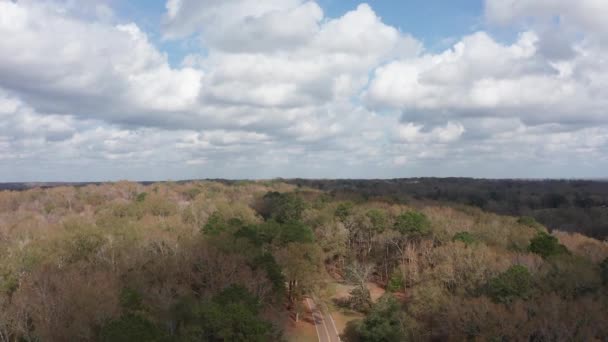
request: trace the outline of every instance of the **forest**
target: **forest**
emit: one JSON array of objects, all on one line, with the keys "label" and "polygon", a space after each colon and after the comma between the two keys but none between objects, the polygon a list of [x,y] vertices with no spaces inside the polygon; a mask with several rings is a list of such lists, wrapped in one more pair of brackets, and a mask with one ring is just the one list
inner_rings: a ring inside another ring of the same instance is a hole
[{"label": "forest", "polygon": [[548,228],[562,231],[575,232],[601,239],[608,238],[608,180],[555,180],[491,179],[451,178],[413,178],[378,180],[321,180],[295,179],[286,181],[295,185],[312,187],[334,193],[334,196],[357,198],[361,199],[380,198],[398,203],[406,203],[413,200],[423,200],[439,202],[443,204],[461,204],[473,206],[492,212],[504,215],[521,216],[531,216]]},{"label": "forest", "polygon": [[[317,341],[317,335],[307,336],[305,324],[311,325],[306,299],[312,298],[335,318],[343,341],[608,341],[608,243],[580,233],[597,232],[580,221],[578,229],[562,229],[563,220],[547,229],[553,212],[543,210],[577,208],[579,201],[593,201],[586,210],[600,210],[606,204],[605,188],[573,184],[526,186],[501,184],[476,186],[469,194],[459,191],[469,185],[449,187],[434,179],[438,192],[423,180],[409,185],[360,185],[354,181],[205,181],[147,183],[123,182],[0,191],[0,342],[39,341]],[[562,194],[559,200],[546,194]],[[519,202],[517,209],[506,206]],[[344,297],[336,294],[346,288]]]}]

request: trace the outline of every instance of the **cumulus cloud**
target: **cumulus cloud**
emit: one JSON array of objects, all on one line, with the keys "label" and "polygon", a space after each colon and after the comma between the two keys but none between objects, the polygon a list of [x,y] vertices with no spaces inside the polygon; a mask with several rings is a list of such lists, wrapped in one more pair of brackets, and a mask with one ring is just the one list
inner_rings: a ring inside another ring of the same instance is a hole
[{"label": "cumulus cloud", "polygon": [[275,0],[262,2],[246,0],[212,1],[172,0],[167,3],[167,12],[164,23],[164,38],[169,39],[181,38],[194,34],[200,34],[202,42],[207,46],[217,49],[233,52],[250,52],[269,51],[298,46],[306,42],[318,31],[320,22],[323,17],[323,11],[316,3],[291,0]]},{"label": "cumulus cloud", "polygon": [[115,122],[152,121],[162,121],[161,117],[154,117],[154,113],[166,111],[180,112],[192,105],[197,100],[202,72],[188,68],[174,70],[168,66],[166,56],[158,51],[148,40],[146,35],[133,23],[113,26],[96,22],[88,23],[71,16],[54,3],[22,1],[17,2],[0,1],[0,34],[3,38],[0,42],[0,86],[20,92],[24,99],[41,111],[64,113],[87,118],[97,118]]},{"label": "cumulus cloud", "polygon": [[[381,22],[369,6],[363,5],[339,18],[320,23],[322,12],[316,3],[274,1],[262,7],[248,1],[218,2],[183,1],[168,3],[168,16],[181,24],[217,26],[213,20],[225,20],[228,26],[235,17],[249,22],[256,14],[260,22],[266,22],[266,32],[255,32],[255,39],[239,24],[235,24],[236,31],[218,39],[218,44],[207,46],[210,56],[193,58],[201,62],[195,67],[171,68],[165,55],[151,44],[146,34],[133,23],[111,25],[97,21],[85,21],[53,3],[26,1],[14,2],[0,2],[0,32],[4,38],[0,43],[0,86],[20,92],[23,98],[40,112],[57,112],[119,124],[171,128],[243,128],[256,129],[271,122],[286,129],[308,113],[316,113],[314,106],[323,105],[335,99],[353,97],[366,82],[369,70],[393,54],[415,54],[420,46],[414,39]],[[283,42],[274,35],[286,33],[284,27],[294,27],[293,23],[275,23],[274,12],[283,10],[290,11],[287,16],[313,16],[315,22],[302,41],[290,37]],[[247,49],[241,42],[242,51],[226,51],[222,48],[225,40],[240,39],[257,43],[267,39],[277,45],[276,50],[263,52]]]},{"label": "cumulus cloud", "polygon": [[608,23],[605,19],[608,14],[608,2],[601,0],[579,0],[575,1],[567,0],[485,0],[485,14],[488,20],[494,23],[505,25],[519,21],[551,21],[558,19],[559,24],[577,28],[587,33],[604,35],[608,38]]},{"label": "cumulus cloud", "polygon": [[396,108],[402,111],[404,120],[431,120],[436,117],[452,119],[462,117],[515,117],[530,125],[550,123],[562,123],[577,126],[584,122],[607,122],[606,110],[608,103],[603,91],[596,88],[608,80],[608,72],[602,59],[603,52],[583,44],[576,45],[577,54],[570,59],[558,63],[543,58],[538,49],[538,36],[533,32],[523,32],[513,44],[501,44],[482,31],[465,37],[450,49],[438,54],[426,54],[417,58],[394,61],[377,69],[366,95],[371,106]]},{"label": "cumulus cloud", "polygon": [[465,128],[459,123],[449,122],[444,126],[436,127],[427,132],[423,131],[424,126],[415,124],[410,122],[410,123],[398,125],[396,135],[397,141],[404,142],[412,142],[425,143],[430,142],[449,143],[458,140],[465,131]]},{"label": "cumulus cloud", "polygon": [[[369,4],[361,4],[336,17],[328,17],[318,2],[299,0],[168,0],[159,31],[163,42],[187,42],[195,45],[181,63],[172,63],[153,35],[98,1],[36,0],[0,1],[0,164],[0,180],[41,179],[171,178],[308,176],[313,177],[381,177],[415,175],[444,175],[439,163],[457,175],[501,176],[499,165],[531,164],[544,173],[560,163],[595,161],[584,170],[593,175],[594,166],[608,164],[608,103],[607,27],[603,18],[607,8],[603,1],[515,0],[486,0],[484,14],[488,26],[515,28],[521,32],[512,42],[498,39],[485,29],[456,39],[454,46],[444,51],[427,51],[418,39],[384,22]],[[70,170],[84,167],[91,172],[90,177]],[[484,174],[484,163],[495,166]]]},{"label": "cumulus cloud", "polygon": [[[205,62],[205,67],[210,70],[201,94],[204,101],[211,103],[289,108],[318,105],[355,96],[367,82],[369,70],[397,54],[413,56],[419,51],[420,45],[416,40],[383,23],[368,5],[361,5],[340,18],[328,20],[306,34],[306,39],[301,41],[295,47],[290,44],[283,44],[272,36],[266,38],[262,32],[257,39],[244,38],[255,43],[269,39],[277,44],[272,51],[259,52],[247,50],[244,44],[238,44],[246,50],[227,52],[221,49],[211,51]],[[248,34],[242,31],[229,35],[229,40]],[[307,2],[300,6],[318,8],[316,4]]]},{"label": "cumulus cloud", "polygon": [[18,99],[8,94],[0,88],[0,133],[3,137],[8,138],[13,141],[28,139],[39,139],[49,141],[60,141],[68,139],[77,131],[77,125],[72,117],[61,115],[41,115],[37,113],[30,107]]}]

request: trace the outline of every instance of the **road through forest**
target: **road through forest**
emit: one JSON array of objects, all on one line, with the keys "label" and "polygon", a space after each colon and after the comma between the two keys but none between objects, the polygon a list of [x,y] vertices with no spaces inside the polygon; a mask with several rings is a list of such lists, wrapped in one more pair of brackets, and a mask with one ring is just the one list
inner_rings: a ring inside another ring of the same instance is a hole
[{"label": "road through forest", "polygon": [[335,323],[328,310],[324,310],[317,304],[313,298],[306,298],[305,300],[309,309],[311,312],[318,338],[320,342],[341,342]]}]

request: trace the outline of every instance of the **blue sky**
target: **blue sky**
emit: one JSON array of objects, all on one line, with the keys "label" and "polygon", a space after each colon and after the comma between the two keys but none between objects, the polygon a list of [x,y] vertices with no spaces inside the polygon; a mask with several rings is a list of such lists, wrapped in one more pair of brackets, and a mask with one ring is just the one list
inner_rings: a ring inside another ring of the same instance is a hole
[{"label": "blue sky", "polygon": [[421,176],[463,176],[497,178],[605,178],[608,167],[608,48],[608,2],[593,0],[370,1],[332,0],[144,0],[134,1],[106,0],[0,0],[0,89],[0,181],[157,180],[195,178],[271,178],[275,177],[378,178]]},{"label": "blue sky", "polygon": [[[444,40],[451,38],[456,39],[461,36],[479,29],[483,23],[483,1],[470,0],[442,1],[438,0],[420,1],[385,1],[372,1],[368,2],[383,20],[387,24],[400,28],[403,32],[409,32],[430,46],[441,45]],[[359,1],[345,0],[327,0],[319,2],[331,17],[338,17],[350,9],[356,7]]]},{"label": "blue sky", "polygon": [[[410,33],[425,43],[426,48],[433,51],[447,48],[460,37],[480,29],[484,28],[483,11],[483,0],[465,0],[445,1],[439,0],[417,1],[395,1],[381,0],[368,2],[385,23]],[[136,0],[134,1],[115,1],[111,4],[119,16],[125,20],[132,20],[147,31],[153,33],[158,43],[168,55],[172,64],[177,65],[187,53],[191,53],[199,48],[183,42],[163,41],[160,37],[161,33],[158,23],[162,20],[165,10],[165,0]],[[318,2],[325,12],[326,16],[332,18],[340,17],[357,6],[362,1],[348,0],[323,0]]]}]

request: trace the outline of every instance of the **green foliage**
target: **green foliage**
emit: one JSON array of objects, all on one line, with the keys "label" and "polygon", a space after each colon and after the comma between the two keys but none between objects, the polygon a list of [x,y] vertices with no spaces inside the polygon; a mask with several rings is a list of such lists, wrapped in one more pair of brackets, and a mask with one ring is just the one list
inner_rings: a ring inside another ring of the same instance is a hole
[{"label": "green foliage", "polygon": [[487,293],[489,297],[496,302],[503,303],[509,303],[518,298],[527,298],[531,293],[533,286],[533,281],[532,276],[526,267],[519,265],[514,265],[504,272],[489,281],[487,285]]},{"label": "green foliage", "polygon": [[272,329],[271,324],[263,320],[257,316],[257,312],[253,311],[243,303],[231,303],[224,305],[212,302],[206,305],[201,305],[197,313],[199,318],[199,329],[201,329],[201,339],[207,341],[268,341],[271,335]]},{"label": "green foliage", "polygon": [[372,230],[377,233],[382,233],[385,229],[387,225],[387,217],[386,212],[383,211],[378,209],[370,209],[366,214],[366,215],[369,219],[372,225]]},{"label": "green foliage", "polygon": [[13,294],[17,289],[19,286],[19,282],[18,277],[11,273],[6,273],[0,276],[0,295],[5,294],[9,296]]},{"label": "green foliage", "polygon": [[121,290],[119,299],[122,309],[128,311],[136,311],[142,309],[142,298],[141,294],[137,291],[131,288],[126,287]]},{"label": "green foliage", "polygon": [[312,243],[314,240],[314,235],[310,227],[303,223],[298,221],[290,221],[290,222],[280,225],[280,230],[279,240],[280,244],[284,245],[295,242],[302,243]]},{"label": "green foliage", "polygon": [[330,202],[331,198],[330,196],[324,193],[322,194],[316,198],[312,204],[312,208],[319,210],[325,207],[326,204]]},{"label": "green foliage", "polygon": [[67,241],[68,245],[66,248],[65,252],[67,252],[67,260],[70,262],[75,262],[86,259],[91,255],[96,252],[103,242],[101,237],[98,235],[77,234],[73,238]]},{"label": "green foliage", "polygon": [[196,187],[191,187],[184,191],[183,194],[188,200],[194,200],[202,191],[200,188]]},{"label": "green foliage", "polygon": [[348,302],[349,307],[354,310],[365,313],[369,311],[372,306],[372,302],[370,292],[365,285],[358,285],[349,292],[350,296]]},{"label": "green foliage", "polygon": [[136,202],[140,203],[145,201],[146,197],[147,197],[147,193],[145,192],[141,192],[143,193],[139,193],[136,197]]},{"label": "green foliage", "polygon": [[226,219],[219,211],[215,211],[217,212],[212,213],[205,224],[203,225],[202,232],[208,235],[217,235],[223,232],[228,231],[235,231],[244,226],[243,221],[238,218],[234,218]]},{"label": "green foliage", "polygon": [[352,214],[352,210],[354,205],[352,202],[343,202],[339,203],[333,215],[341,221],[344,222],[348,216]]},{"label": "green foliage", "polygon": [[258,244],[271,244],[278,241],[278,239],[281,234],[283,228],[282,224],[274,220],[269,220],[257,225],[250,226],[250,228],[254,230]]},{"label": "green foliage", "polygon": [[280,223],[274,220],[270,220],[257,225],[243,226],[235,232],[235,237],[240,238],[246,238],[256,246],[260,246],[264,244],[275,244],[283,246],[289,243],[295,242],[304,243],[312,243],[314,240],[314,235],[311,229],[305,224],[299,221],[289,221],[285,223]]},{"label": "green foliage", "polygon": [[530,252],[538,254],[545,258],[552,256],[569,253],[566,247],[560,244],[557,238],[545,232],[539,232],[535,238],[530,241],[529,250]]},{"label": "green foliage", "polygon": [[402,321],[400,305],[392,295],[389,294],[384,296],[373,306],[371,311],[365,318],[358,328],[358,336],[361,342],[383,342],[406,341],[407,337],[405,331]]},{"label": "green foliage", "polygon": [[477,243],[477,239],[470,232],[464,231],[463,232],[459,232],[454,235],[452,239],[452,241],[460,241],[464,243],[464,244],[468,246]]},{"label": "green foliage", "polygon": [[234,303],[241,303],[248,307],[253,313],[257,313],[260,308],[260,304],[259,299],[252,294],[245,288],[239,285],[233,284],[223,290],[218,294],[213,299],[215,303],[222,305],[228,305]]},{"label": "green foliage", "polygon": [[292,222],[301,220],[305,205],[304,201],[298,196],[292,193],[269,192],[263,198],[265,206],[262,210],[262,216],[266,219],[273,219],[280,223]]},{"label": "green foliage", "polygon": [[115,320],[109,322],[101,328],[99,335],[99,342],[151,342],[162,341],[166,339],[166,335],[152,322],[146,318],[138,314],[133,314],[129,313]]},{"label": "green foliage", "polygon": [[275,253],[278,262],[281,266],[288,284],[287,295],[289,302],[291,307],[295,301],[302,298],[302,296],[314,290],[324,275],[322,261],[322,254],[320,249],[316,244],[290,243],[282,247]]},{"label": "green foliage", "polygon": [[415,211],[411,211],[398,215],[394,224],[394,229],[404,235],[413,236],[425,236],[430,234],[430,222],[427,217],[423,213]]},{"label": "green foliage", "polygon": [[259,267],[264,269],[268,278],[273,285],[273,290],[277,296],[279,296],[285,293],[285,278],[280,267],[271,253],[264,253],[254,259],[253,263],[254,269]]},{"label": "green foliage", "polygon": [[60,253],[67,262],[72,263],[89,259],[93,254],[97,252],[104,242],[101,232],[93,227],[86,224],[80,225],[76,223],[66,223],[67,234],[63,239],[59,241],[60,245]]},{"label": "green foliage", "polygon": [[259,227],[255,226],[243,226],[234,233],[234,237],[238,239],[239,238],[245,239],[251,243],[255,246],[259,247],[266,243],[270,241],[264,238],[260,231]]},{"label": "green foliage", "polygon": [[562,254],[554,256],[548,259],[547,267],[549,268],[542,280],[541,284],[545,292],[554,292],[558,293],[565,298],[576,298],[588,294],[596,292],[601,286],[601,276],[597,266],[588,260],[580,257]]},{"label": "green foliage", "polygon": [[206,222],[203,227],[202,230],[204,234],[216,235],[226,230],[227,226],[225,221],[221,214],[216,211],[211,214]]},{"label": "green foliage", "polygon": [[405,281],[403,277],[403,275],[401,271],[397,269],[392,274],[388,282],[387,287],[387,291],[392,292],[397,292],[402,291],[405,287]]},{"label": "green foliage", "polygon": [[188,340],[205,341],[269,341],[276,337],[270,323],[259,317],[260,304],[258,299],[241,286],[233,285],[225,289],[211,300],[199,303],[190,308],[191,312],[181,315],[183,320],[181,332]]}]

